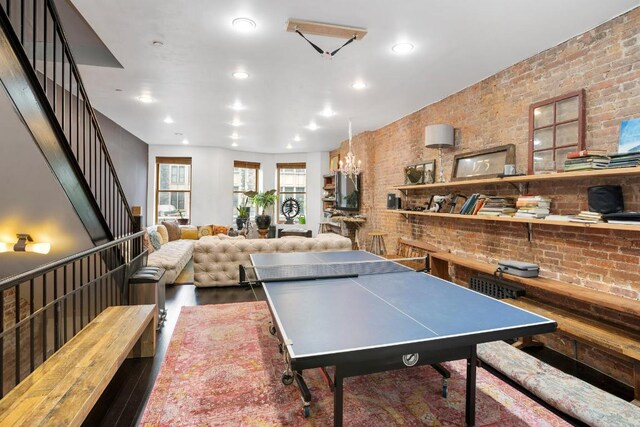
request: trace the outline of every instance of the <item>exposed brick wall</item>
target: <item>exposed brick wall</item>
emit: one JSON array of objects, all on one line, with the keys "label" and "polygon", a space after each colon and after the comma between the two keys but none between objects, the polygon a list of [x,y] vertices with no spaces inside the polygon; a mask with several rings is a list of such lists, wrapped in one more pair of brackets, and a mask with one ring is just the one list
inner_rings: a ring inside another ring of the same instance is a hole
[{"label": "exposed brick wall", "polygon": [[[403,167],[408,164],[437,158],[437,150],[424,148],[424,129],[427,124],[448,123],[456,127],[455,148],[444,153],[445,178],[449,179],[454,155],[510,143],[516,144],[517,169],[527,171],[528,113],[530,104],[581,89],[585,89],[586,147],[617,151],[620,121],[640,117],[640,10],[639,7],[588,32],[512,66],[476,84],[375,131],[365,132],[353,138],[354,153],[363,163],[363,183],[362,212],[368,219],[363,231],[386,231],[387,247],[393,250],[398,237],[408,237],[429,242],[458,254],[491,262],[506,258],[532,261],[540,264],[544,276],[634,299],[640,299],[640,232],[599,230],[541,225],[533,225],[533,238],[528,242],[526,226],[522,224],[427,217],[406,217],[386,211],[386,195],[396,185],[403,183]],[[586,190],[590,185],[619,184],[623,186],[626,210],[640,211],[640,177],[530,183],[529,193],[552,196],[552,213],[567,214],[587,209]],[[505,195],[516,194],[515,189],[504,185],[440,190],[466,194],[485,191]],[[433,192],[422,191],[411,196],[417,201],[425,201]],[[602,370],[613,373],[617,369],[612,362]],[[346,141],[341,144],[342,158],[348,150]]]}]

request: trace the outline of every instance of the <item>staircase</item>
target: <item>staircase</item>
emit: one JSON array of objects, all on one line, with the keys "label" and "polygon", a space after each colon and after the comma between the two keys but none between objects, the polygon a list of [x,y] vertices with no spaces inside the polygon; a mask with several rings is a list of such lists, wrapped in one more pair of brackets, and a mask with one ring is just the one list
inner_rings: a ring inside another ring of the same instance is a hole
[{"label": "staircase", "polygon": [[94,111],[89,100],[58,15],[53,0],[0,0],[0,79],[15,106],[58,180],[94,243],[99,245],[130,234],[134,231],[134,219],[108,152]]}]

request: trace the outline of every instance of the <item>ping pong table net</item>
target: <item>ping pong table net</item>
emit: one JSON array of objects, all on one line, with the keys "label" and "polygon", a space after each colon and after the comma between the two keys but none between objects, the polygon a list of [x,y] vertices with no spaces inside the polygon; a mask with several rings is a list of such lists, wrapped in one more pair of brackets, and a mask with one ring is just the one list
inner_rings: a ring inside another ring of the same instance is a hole
[{"label": "ping pong table net", "polygon": [[385,259],[364,261],[308,264],[273,265],[240,266],[240,284],[246,284],[260,282],[264,283],[269,282],[296,281],[327,279],[350,278],[367,275],[373,275],[417,271],[402,264],[408,261],[419,262],[427,269],[427,257],[418,257],[416,258],[406,258],[390,260]]}]

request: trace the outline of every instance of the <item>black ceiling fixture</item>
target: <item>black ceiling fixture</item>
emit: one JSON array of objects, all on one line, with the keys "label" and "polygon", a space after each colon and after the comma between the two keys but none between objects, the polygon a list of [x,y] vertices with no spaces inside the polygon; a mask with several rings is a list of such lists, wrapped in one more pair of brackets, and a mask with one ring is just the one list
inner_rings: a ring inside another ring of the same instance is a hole
[{"label": "black ceiling fixture", "polygon": [[322,55],[327,55],[331,57],[332,57],[337,53],[344,47],[352,42],[357,39],[357,36],[355,35],[346,42],[343,45],[331,52],[327,51],[325,51],[321,48],[312,42],[307,38],[298,30],[296,28],[295,32],[297,33],[311,45],[316,51]]}]

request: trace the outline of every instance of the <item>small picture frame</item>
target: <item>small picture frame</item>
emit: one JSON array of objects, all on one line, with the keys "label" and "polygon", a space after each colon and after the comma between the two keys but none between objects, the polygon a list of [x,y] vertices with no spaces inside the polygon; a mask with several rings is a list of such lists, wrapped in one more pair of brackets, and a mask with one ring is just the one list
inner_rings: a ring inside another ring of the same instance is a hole
[{"label": "small picture frame", "polygon": [[405,179],[404,181],[405,185],[411,185],[428,184],[434,182],[435,170],[435,159],[430,161],[426,161],[419,163],[407,165],[404,169]]}]

